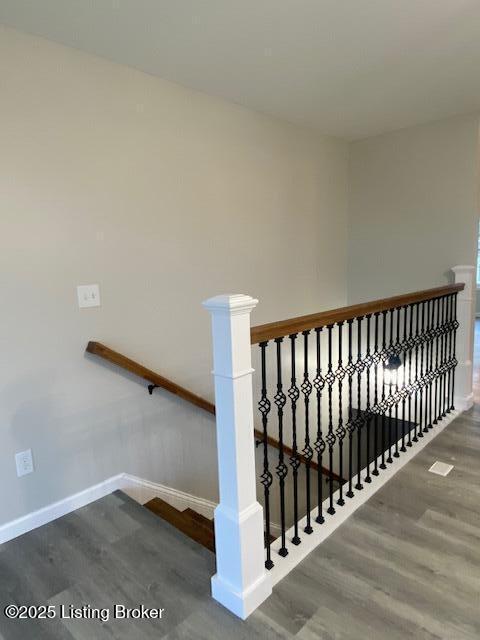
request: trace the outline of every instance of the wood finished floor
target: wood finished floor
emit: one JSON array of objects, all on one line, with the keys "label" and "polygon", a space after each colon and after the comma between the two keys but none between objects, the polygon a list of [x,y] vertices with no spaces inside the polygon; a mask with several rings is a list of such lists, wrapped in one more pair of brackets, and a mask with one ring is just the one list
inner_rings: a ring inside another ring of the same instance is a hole
[{"label": "wood finished floor", "polygon": [[[214,556],[120,492],[118,492],[0,547],[0,640],[96,640],[197,639],[202,640],[290,638],[301,640],[385,640],[414,639],[480,640],[480,405],[476,407],[456,420],[275,588],[272,596],[245,623],[238,620],[210,598],[209,578],[214,571]],[[115,603],[166,608],[163,621],[112,621],[101,624],[96,621],[8,621],[3,614],[3,607],[7,604],[69,604],[108,607]],[[446,479],[427,472],[436,459],[456,465]]]}]

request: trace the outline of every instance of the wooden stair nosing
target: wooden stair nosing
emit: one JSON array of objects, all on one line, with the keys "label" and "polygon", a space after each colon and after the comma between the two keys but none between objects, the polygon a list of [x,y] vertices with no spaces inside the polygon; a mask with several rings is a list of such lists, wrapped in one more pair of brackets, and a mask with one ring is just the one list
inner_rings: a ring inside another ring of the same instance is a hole
[{"label": "wooden stair nosing", "polygon": [[190,508],[188,508],[181,512],[194,520],[209,530],[214,532],[214,522],[208,518]]},{"label": "wooden stair nosing", "polygon": [[213,552],[215,548],[213,532],[187,514],[178,510],[166,502],[159,498],[154,498],[144,505],[148,509],[175,527],[184,534]]}]

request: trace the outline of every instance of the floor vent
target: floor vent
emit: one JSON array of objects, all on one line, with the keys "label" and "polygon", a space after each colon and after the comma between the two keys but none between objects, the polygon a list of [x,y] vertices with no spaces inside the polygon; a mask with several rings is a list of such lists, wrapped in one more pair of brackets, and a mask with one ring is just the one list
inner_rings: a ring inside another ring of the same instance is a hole
[{"label": "floor vent", "polygon": [[454,466],[443,462],[437,461],[430,467],[429,472],[442,476],[447,476],[454,467]]}]

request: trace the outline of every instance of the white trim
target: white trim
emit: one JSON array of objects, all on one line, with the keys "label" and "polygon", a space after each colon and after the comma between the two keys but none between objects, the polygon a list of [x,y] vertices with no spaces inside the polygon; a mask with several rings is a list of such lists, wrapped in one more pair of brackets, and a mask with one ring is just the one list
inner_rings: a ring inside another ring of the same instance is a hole
[{"label": "white trim", "polygon": [[122,473],[109,478],[98,484],[87,488],[79,492],[0,526],[0,544],[4,543],[87,505],[120,489],[141,504],[143,504],[154,497],[160,497],[173,506],[181,510],[189,507],[209,518],[213,518],[213,513],[216,506],[215,502],[210,501],[125,473]]},{"label": "white trim", "polygon": [[[180,510],[190,508],[212,520],[217,503],[126,473],[121,473],[86,489],[0,526],[0,545],[72,512],[106,496],[117,490],[122,490],[133,499],[143,505],[154,497],[159,497]],[[280,525],[271,522],[271,530],[274,535],[280,535]]]},{"label": "white trim", "polygon": [[153,498],[158,497],[164,500],[174,507],[180,510],[190,508],[210,519],[214,518],[214,513],[217,503],[169,487],[158,483],[152,482],[129,474],[123,473],[119,488],[132,498],[141,504],[144,504]]},{"label": "white trim", "polygon": [[111,493],[119,488],[119,482],[124,474],[111,477],[100,483],[28,514],[0,526],[0,544],[1,544],[26,533],[78,509]]},{"label": "white trim", "polygon": [[[327,538],[363,504],[371,497],[406,464],[414,457],[456,418],[460,415],[461,411],[455,410],[440,422],[421,439],[410,448],[384,470],[380,471],[380,475],[372,478],[372,484],[363,483],[363,491],[357,491],[352,499],[346,498],[345,506],[336,508],[336,513],[332,516],[327,513],[328,500],[323,501],[325,522],[321,525],[315,524],[315,518],[317,514],[317,510],[311,512],[312,525],[314,529],[313,533],[309,535],[303,535],[301,544],[297,546],[289,545],[289,555],[284,558],[278,557],[278,551],[281,545],[281,539],[275,540],[271,546],[272,558],[275,564],[269,572],[274,586],[293,569],[311,552]],[[302,532],[306,525],[306,515],[299,523],[299,528]],[[291,540],[294,534],[293,527],[286,532],[287,540]],[[338,489],[334,496],[335,506],[339,495]]]}]

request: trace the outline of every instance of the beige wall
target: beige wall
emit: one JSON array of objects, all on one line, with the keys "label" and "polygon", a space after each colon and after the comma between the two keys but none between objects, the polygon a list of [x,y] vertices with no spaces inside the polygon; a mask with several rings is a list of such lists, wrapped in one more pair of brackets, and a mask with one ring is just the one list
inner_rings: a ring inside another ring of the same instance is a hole
[{"label": "beige wall", "polygon": [[449,267],[458,264],[475,264],[478,220],[478,115],[450,119],[411,128],[356,142],[351,145],[350,169],[349,250],[348,262],[349,300],[355,302],[416,290],[442,284],[450,279]]},{"label": "beige wall", "polygon": [[[212,397],[209,315],[200,307],[202,299],[226,291],[252,294],[261,300],[252,320],[256,323],[344,304],[346,300],[347,145],[88,55],[7,29],[0,29],[0,438],[1,523],[80,490],[123,470],[207,498],[216,498],[215,429],[210,417],[161,392],[151,399],[142,384],[83,356],[88,339],[98,339],[205,395]],[[79,311],[76,302],[76,284],[100,283],[102,307]],[[34,474],[16,479],[14,453],[32,446],[36,468]]]}]

